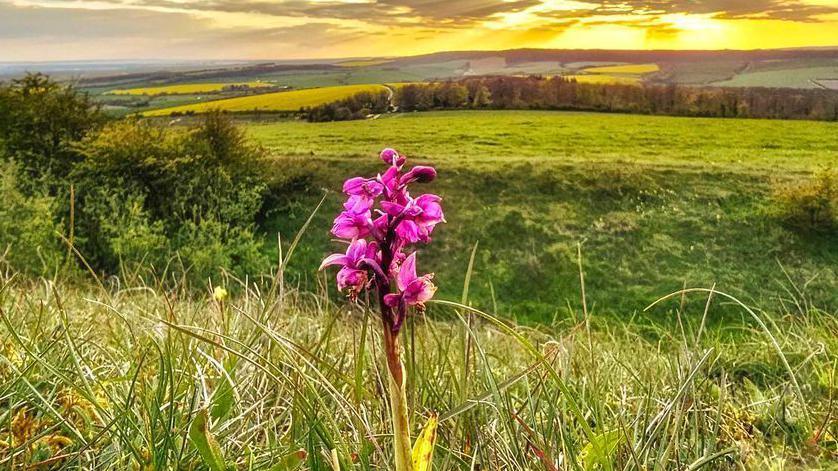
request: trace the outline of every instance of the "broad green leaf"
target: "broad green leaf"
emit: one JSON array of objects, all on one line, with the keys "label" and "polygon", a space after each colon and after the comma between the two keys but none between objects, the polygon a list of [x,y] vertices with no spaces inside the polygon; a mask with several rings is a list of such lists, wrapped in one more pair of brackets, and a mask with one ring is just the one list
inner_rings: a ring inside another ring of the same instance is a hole
[{"label": "broad green leaf", "polygon": [[624,436],[620,430],[611,430],[593,436],[592,440],[584,446],[578,456],[579,460],[586,471],[597,469],[597,467],[606,467],[609,463],[613,462],[613,456],[622,440],[623,442]]},{"label": "broad green leaf", "polygon": [[227,468],[219,445],[209,430],[208,415],[206,408],[198,412],[189,429],[189,436],[196,447],[205,465],[212,471],[226,471]]},{"label": "broad green leaf", "polygon": [[235,381],[235,361],[227,361],[224,366],[226,374],[221,376],[219,384],[214,393],[212,399],[211,417],[215,419],[221,419],[227,416],[235,403],[234,385],[231,381]]},{"label": "broad green leaf", "polygon": [[271,467],[271,471],[290,471],[296,469],[302,465],[307,458],[307,453],[304,449],[300,449],[282,457],[278,463]]},{"label": "broad green leaf", "polygon": [[415,441],[412,452],[413,471],[430,471],[437,435],[438,419],[438,415],[435,413],[431,415],[422,431]]}]

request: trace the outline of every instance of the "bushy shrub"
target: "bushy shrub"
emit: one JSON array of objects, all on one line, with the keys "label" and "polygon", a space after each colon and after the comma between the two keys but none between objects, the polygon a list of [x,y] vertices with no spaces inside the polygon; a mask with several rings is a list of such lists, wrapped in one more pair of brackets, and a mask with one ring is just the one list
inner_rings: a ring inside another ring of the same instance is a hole
[{"label": "bushy shrub", "polygon": [[[84,160],[77,165],[71,177],[77,186],[77,209],[79,225],[79,244],[95,268],[104,272],[117,272],[126,262],[180,268],[196,281],[205,280],[220,269],[249,274],[264,268],[259,242],[255,235],[255,220],[262,203],[265,186],[260,175],[261,149],[249,144],[241,130],[221,114],[210,114],[197,127],[186,129],[163,128],[146,121],[128,120],[111,123],[84,142]],[[182,263],[170,264],[176,252]]]},{"label": "bushy shrub", "polygon": [[7,157],[19,163],[19,168],[27,177],[19,181],[22,190],[32,195],[46,189],[51,193],[67,189],[65,178],[81,158],[77,143],[104,122],[104,117],[87,95],[69,86],[62,85],[41,74],[33,74],[0,86],[0,146]]},{"label": "bushy shrub", "polygon": [[85,189],[80,198],[81,203],[78,208],[75,244],[90,265],[105,272],[119,273],[126,269],[132,271],[140,267],[151,270],[164,267],[171,247],[162,221],[152,220],[146,207],[145,195],[118,187],[119,182],[115,181],[106,186],[101,186]]},{"label": "bushy shrub", "polygon": [[824,168],[807,180],[800,182],[782,184],[777,186],[774,193],[777,214],[792,227],[804,231],[828,231],[838,229],[838,172],[830,168]]},{"label": "bushy shrub", "polygon": [[119,274],[127,268],[134,272],[138,267],[158,273],[178,266],[193,279],[203,280],[223,269],[240,274],[264,269],[259,240],[255,234],[256,217],[262,206],[265,189],[261,169],[262,149],[249,143],[244,133],[222,114],[209,114],[193,128],[167,128],[136,119],[107,122],[86,95],[41,75],[31,75],[0,87],[0,161],[4,204],[0,209],[0,251],[7,265],[27,273],[45,273],[67,260],[68,250],[59,235],[68,229],[72,213],[73,245],[94,270],[102,274]]},{"label": "bushy shrub", "polygon": [[66,251],[62,250],[62,244],[59,235],[62,227],[56,222],[55,211],[56,205],[54,199],[48,196],[27,196],[20,189],[18,183],[18,169],[15,163],[0,161],[0,195],[3,195],[3,202],[0,206],[0,269],[10,268],[18,272],[33,275],[48,275],[54,272],[65,259]]},{"label": "bushy shrub", "polygon": [[206,219],[198,222],[188,221],[181,227],[173,237],[173,243],[177,249],[178,263],[174,264],[174,268],[186,275],[186,279],[194,285],[203,286],[209,276],[217,273],[221,269],[231,272],[240,277],[249,274],[257,274],[264,271],[266,261],[261,242],[255,235],[251,228],[232,226],[213,219]]}]

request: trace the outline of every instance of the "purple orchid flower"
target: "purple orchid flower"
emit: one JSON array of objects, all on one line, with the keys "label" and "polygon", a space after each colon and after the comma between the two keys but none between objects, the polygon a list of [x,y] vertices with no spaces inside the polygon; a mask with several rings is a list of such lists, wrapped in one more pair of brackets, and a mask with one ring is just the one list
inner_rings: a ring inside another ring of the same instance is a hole
[{"label": "purple orchid flower", "polygon": [[445,221],[440,203],[441,197],[431,194],[424,194],[415,199],[409,199],[406,204],[402,204],[386,201],[381,203],[382,209],[397,221],[396,230],[397,235],[409,243],[421,242],[426,243],[430,242],[430,235],[437,224]]},{"label": "purple orchid flower", "polygon": [[385,303],[391,307],[396,307],[402,304],[406,306],[418,306],[423,307],[425,302],[432,298],[437,288],[431,282],[434,275],[432,274],[417,276],[416,271],[416,252],[409,255],[400,266],[396,278],[398,293],[387,294],[384,298]]},{"label": "purple orchid flower", "polygon": [[349,289],[351,295],[357,295],[366,287],[368,280],[368,270],[381,271],[378,267],[379,252],[376,242],[368,242],[364,239],[355,239],[350,244],[344,254],[336,253],[325,258],[321,264],[320,270],[332,265],[338,265],[342,266],[337,275],[337,284],[339,290]]},{"label": "purple orchid flower", "polygon": [[[340,213],[333,222],[332,234],[339,238],[351,240],[353,239],[366,237],[370,234],[372,227],[371,213],[369,208],[365,209],[353,206],[353,207]],[[360,212],[355,210],[360,208]]]},{"label": "purple orchid flower", "polygon": [[406,158],[390,148],[381,151],[380,158],[390,167],[373,179],[359,177],[351,178],[344,183],[343,190],[348,197],[343,206],[344,210],[335,219],[331,232],[337,237],[352,241],[344,254],[332,254],[322,262],[320,269],[333,265],[342,266],[336,277],[339,290],[347,290],[351,300],[355,301],[364,290],[376,291],[383,326],[384,355],[388,365],[391,410],[393,421],[393,447],[397,470],[408,470],[412,468],[408,402],[405,392],[405,375],[399,343],[399,334],[409,308],[422,311],[425,303],[433,297],[436,288],[432,282],[433,274],[416,275],[416,252],[405,254],[405,249],[417,242],[429,243],[432,232],[438,224],[445,221],[439,195],[425,194],[413,199],[407,188],[413,183],[428,183],[437,177],[436,169],[420,165],[402,174]]},{"label": "purple orchid flower", "polygon": [[409,186],[414,183],[425,183],[433,181],[437,175],[436,169],[428,166],[416,166],[402,173],[406,158],[393,149],[385,149],[379,156],[389,167],[375,178],[353,177],[344,182],[343,191],[347,196],[342,212],[336,217],[331,231],[336,237],[352,241],[346,254],[334,254],[326,258],[321,266],[342,265],[338,275],[338,289],[347,290],[354,300],[362,290],[376,288],[384,322],[394,333],[398,333],[408,307],[423,308],[424,302],[432,297],[436,289],[430,281],[434,275],[416,276],[416,254],[404,252],[410,244],[430,242],[432,233],[438,224],[445,221],[439,196],[426,193],[416,198],[410,197]]},{"label": "purple orchid flower", "polygon": [[346,181],[343,186],[343,192],[350,197],[344,204],[344,209],[356,212],[362,212],[371,208],[375,200],[384,190],[384,185],[374,179],[367,179],[360,177],[356,177]]}]

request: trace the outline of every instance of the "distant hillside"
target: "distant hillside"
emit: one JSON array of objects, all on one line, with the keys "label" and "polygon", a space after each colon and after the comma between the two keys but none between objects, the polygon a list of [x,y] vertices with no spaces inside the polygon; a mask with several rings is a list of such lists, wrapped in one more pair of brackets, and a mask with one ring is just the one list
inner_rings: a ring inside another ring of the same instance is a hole
[{"label": "distant hillside", "polygon": [[838,46],[832,48],[800,49],[730,50],[632,50],[572,49],[517,49],[497,51],[452,51],[405,57],[395,60],[392,64],[407,64],[430,63],[457,60],[472,60],[490,57],[504,57],[508,63],[543,61],[572,62],[594,61],[601,62],[626,62],[630,63],[641,62],[695,62],[739,60],[746,61],[823,59],[838,60]]},{"label": "distant hillside", "polygon": [[762,50],[612,50],[520,49],[496,51],[449,51],[406,57],[365,57],[333,59],[258,61],[200,61],[184,62],[142,61],[10,63],[0,63],[0,81],[22,75],[27,72],[44,72],[85,89],[111,112],[121,114],[203,103],[210,99],[231,98],[259,92],[252,90],[234,90],[218,96],[203,93],[116,97],[111,91],[128,88],[150,89],[164,87],[185,90],[201,90],[198,84],[265,82],[280,90],[360,85],[447,81],[478,76],[563,76],[584,83],[652,84],[661,85],[673,84],[708,87],[754,87],[838,90],[838,47]]}]

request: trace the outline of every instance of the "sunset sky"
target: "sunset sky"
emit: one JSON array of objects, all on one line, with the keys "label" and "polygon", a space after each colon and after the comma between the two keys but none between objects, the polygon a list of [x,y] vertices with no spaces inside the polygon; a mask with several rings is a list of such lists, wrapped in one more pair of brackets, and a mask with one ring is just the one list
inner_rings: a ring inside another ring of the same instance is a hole
[{"label": "sunset sky", "polygon": [[409,55],[447,50],[502,49],[525,47],[593,49],[742,49],[823,46],[838,46],[838,0],[461,0],[0,0],[0,61],[17,61],[90,59],[278,59]]}]

